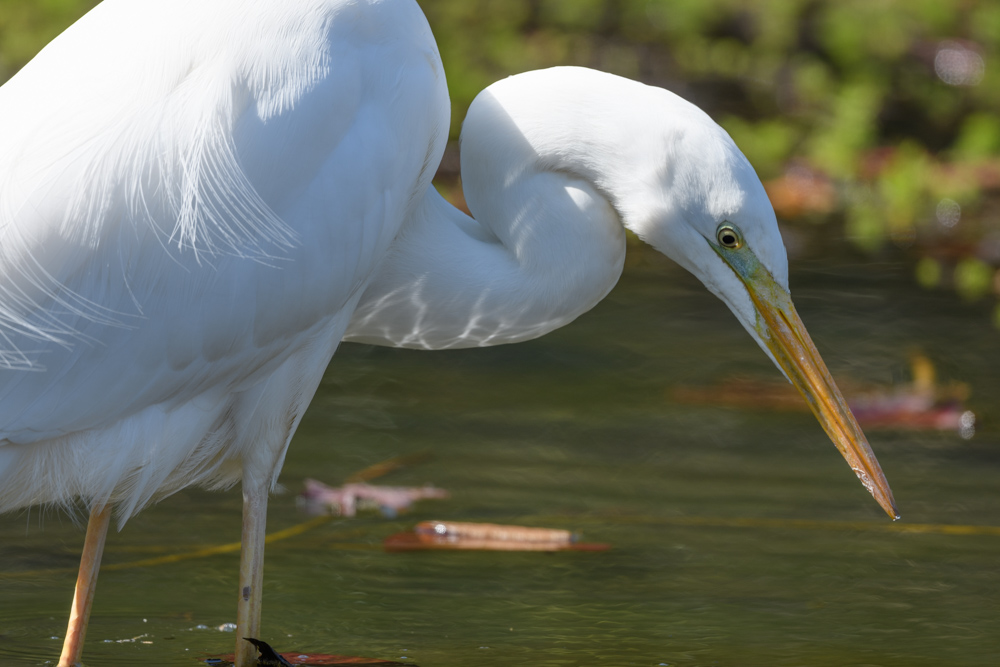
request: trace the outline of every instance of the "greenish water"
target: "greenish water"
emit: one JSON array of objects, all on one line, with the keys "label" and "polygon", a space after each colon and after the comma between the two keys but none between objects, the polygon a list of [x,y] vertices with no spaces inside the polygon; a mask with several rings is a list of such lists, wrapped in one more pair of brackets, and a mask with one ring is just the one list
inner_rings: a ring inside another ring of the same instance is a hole
[{"label": "greenish water", "polygon": [[[809,415],[673,404],[668,393],[675,384],[708,384],[735,373],[776,379],[776,372],[724,307],[690,277],[646,252],[604,303],[569,327],[532,343],[484,350],[424,353],[355,346],[342,347],[293,443],[280,481],[289,491],[272,499],[268,525],[272,532],[304,522],[293,498],[307,475],[337,485],[350,473],[394,456],[429,451],[432,459],[377,480],[392,485],[434,484],[452,492],[451,500],[422,502],[396,520],[372,514],[332,522],[268,546],[262,637],[279,649],[404,659],[424,667],[627,665],[997,665],[1000,659],[1000,535],[897,534]],[[980,424],[971,442],[949,433],[869,432],[906,523],[1000,525],[1000,435],[994,407],[1000,398],[999,336],[989,325],[988,305],[967,305],[913,288],[904,267],[849,259],[834,263],[800,262],[792,268],[796,304],[835,376],[885,384],[905,378],[909,351],[918,346],[937,363],[941,378],[969,382]],[[235,620],[237,553],[102,573],[84,656],[88,665],[196,665],[198,657],[231,651],[235,636],[216,627]],[[65,516],[36,509],[0,519],[0,665],[52,665],[60,649],[83,532]],[[106,565],[238,541],[240,525],[240,494],[190,490],[151,507],[108,538]],[[515,523],[571,529],[614,548],[604,553],[384,553],[382,539],[428,518]],[[733,528],[715,520],[736,518],[777,520]],[[829,522],[864,522],[871,531]],[[29,572],[56,568],[65,572],[41,576]]]}]

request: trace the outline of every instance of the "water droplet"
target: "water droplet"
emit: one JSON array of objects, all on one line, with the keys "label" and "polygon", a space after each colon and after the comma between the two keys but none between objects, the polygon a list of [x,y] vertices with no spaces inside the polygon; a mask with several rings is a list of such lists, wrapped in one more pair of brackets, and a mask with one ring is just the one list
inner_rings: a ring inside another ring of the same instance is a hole
[{"label": "water droplet", "polygon": [[985,63],[981,55],[976,51],[958,42],[946,41],[941,43],[934,60],[934,69],[940,80],[949,85],[958,86],[974,86],[980,83],[984,75]]},{"label": "water droplet", "polygon": [[936,216],[939,223],[944,227],[949,229],[954,227],[959,221],[961,217],[961,206],[955,201],[951,199],[945,198],[940,200],[936,208]]}]

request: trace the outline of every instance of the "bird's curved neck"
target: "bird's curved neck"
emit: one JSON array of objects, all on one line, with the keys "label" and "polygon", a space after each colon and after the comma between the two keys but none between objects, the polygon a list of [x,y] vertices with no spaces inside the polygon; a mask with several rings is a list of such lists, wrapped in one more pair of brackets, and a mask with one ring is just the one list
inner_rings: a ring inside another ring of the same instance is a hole
[{"label": "bird's curved neck", "polygon": [[344,340],[425,349],[471,347],[516,342],[538,337],[569,322],[596,305],[618,281],[624,263],[625,233],[612,207],[584,181],[561,174],[538,174],[521,183],[512,182],[506,190],[505,205],[491,212],[487,221],[471,219],[430,188],[392,247],[359,303]]},{"label": "bird's curved neck", "polygon": [[[451,208],[431,189],[406,225],[361,301],[346,339],[423,348],[463,347],[520,341],[539,336],[568,322],[595,305],[615,285],[623,267],[625,246],[624,224],[644,238],[651,221],[668,224],[678,203],[664,169],[676,158],[677,146],[691,115],[704,113],[666,92],[588,70],[565,68],[511,77],[488,88],[474,102],[465,121],[462,138],[462,170],[466,200],[475,220]],[[658,119],[655,133],[636,132],[649,122],[635,101],[655,102],[670,118]]]}]

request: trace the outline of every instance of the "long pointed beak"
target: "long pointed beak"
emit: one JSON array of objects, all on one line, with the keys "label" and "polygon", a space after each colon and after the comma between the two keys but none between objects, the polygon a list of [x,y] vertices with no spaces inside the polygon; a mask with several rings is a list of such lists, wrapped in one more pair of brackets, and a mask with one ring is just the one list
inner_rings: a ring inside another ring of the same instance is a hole
[{"label": "long pointed beak", "polygon": [[739,260],[716,249],[742,280],[757,311],[756,329],[762,340],[787,377],[803,396],[821,425],[862,483],[893,521],[900,518],[890,487],[876,458],[842,394],[834,381],[797,313],[788,291],[778,284],[748,248],[743,248]]},{"label": "long pointed beak", "polygon": [[895,520],[900,518],[891,490],[882,470],[861,429],[813,343],[788,294],[779,288],[785,303],[769,302],[753,289],[748,289],[760,318],[758,329],[774,357],[792,383],[802,395],[821,425],[862,483],[889,516]]}]

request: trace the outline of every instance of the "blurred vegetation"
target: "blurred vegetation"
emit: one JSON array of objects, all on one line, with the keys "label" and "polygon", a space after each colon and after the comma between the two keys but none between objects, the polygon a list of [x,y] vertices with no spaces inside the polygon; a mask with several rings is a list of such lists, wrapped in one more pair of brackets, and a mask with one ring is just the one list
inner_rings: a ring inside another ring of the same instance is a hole
[{"label": "blurred vegetation", "polygon": [[927,288],[952,288],[968,302],[1000,293],[1000,205],[1000,2],[985,0],[498,0],[471,3],[457,0],[421,0],[438,38],[447,69],[455,107],[453,132],[476,91],[511,72],[562,64],[576,64],[599,68],[673,90],[704,108],[729,131],[765,182],[780,220],[806,239],[806,246],[826,250],[833,230],[866,255],[900,255],[912,264],[915,280]]},{"label": "blurred vegetation", "polygon": [[[912,262],[915,280],[927,288],[951,287],[969,302],[1000,293],[1000,226],[997,221],[1000,179],[1000,3],[995,0],[420,0],[436,35],[447,71],[453,103],[453,138],[472,98],[487,84],[515,72],[567,63],[594,67],[671,89],[704,108],[730,132],[765,182],[779,216],[815,246],[839,229],[859,251],[871,254],[901,253]],[[0,80],[8,77],[69,22],[95,4],[89,0],[0,0]]]},{"label": "blurred vegetation", "polygon": [[34,56],[36,52],[60,33],[70,24],[98,3],[94,0],[0,0],[0,82],[5,81]]}]

